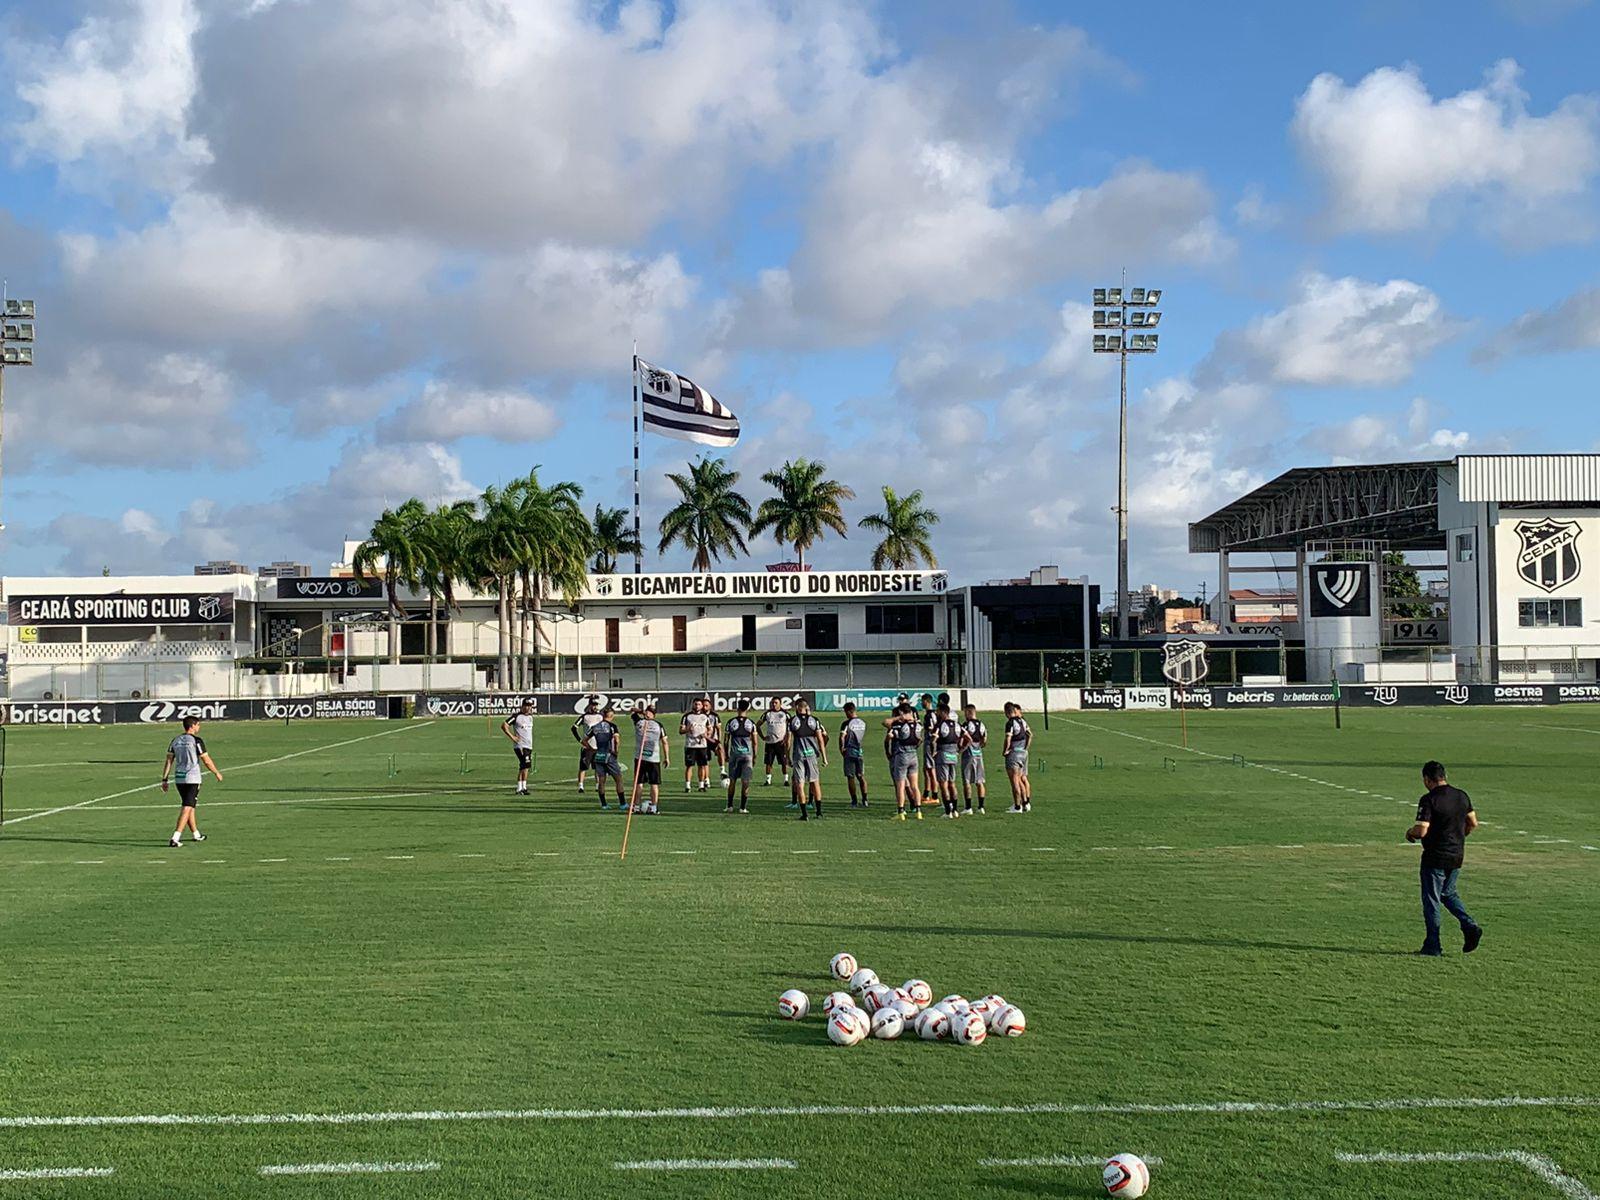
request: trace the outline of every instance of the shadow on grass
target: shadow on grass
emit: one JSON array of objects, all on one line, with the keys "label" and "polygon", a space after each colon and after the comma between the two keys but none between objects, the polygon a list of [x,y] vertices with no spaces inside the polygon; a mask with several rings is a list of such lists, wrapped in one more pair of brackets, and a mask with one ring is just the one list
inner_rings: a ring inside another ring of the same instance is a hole
[{"label": "shadow on grass", "polygon": [[[1008,1174],[984,1177],[981,1184],[988,1190],[1001,1190],[1020,1196],[1056,1198],[1066,1196],[1078,1196],[1091,1197],[1104,1195],[1104,1188],[1082,1184],[1076,1179],[1062,1180],[1058,1171],[1047,1176],[1044,1171],[1035,1179],[1025,1179],[1019,1176],[1023,1168],[1007,1168]],[[1086,1175],[1092,1178],[1093,1172],[1087,1170]]]},{"label": "shadow on grass", "polygon": [[1333,946],[1238,938],[1168,935],[1072,930],[968,928],[797,922],[778,922],[787,925],[876,933],[919,935],[935,934],[995,938],[1018,938],[1146,945],[1166,945],[1235,950],[1262,950],[1307,953],[1339,954],[1369,957],[1409,957],[1411,952],[1394,949],[1376,949],[1354,946]]},{"label": "shadow on grass", "polygon": [[0,827],[0,842],[76,844],[104,846],[156,847],[164,844],[170,835],[139,838],[116,838],[66,837],[14,832],[8,827]]}]

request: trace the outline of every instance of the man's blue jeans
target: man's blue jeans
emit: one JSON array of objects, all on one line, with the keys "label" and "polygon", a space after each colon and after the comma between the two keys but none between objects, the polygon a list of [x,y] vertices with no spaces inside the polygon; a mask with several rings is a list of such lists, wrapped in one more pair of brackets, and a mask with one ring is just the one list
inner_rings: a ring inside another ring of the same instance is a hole
[{"label": "man's blue jeans", "polygon": [[1446,909],[1458,920],[1464,933],[1476,928],[1476,924],[1460,900],[1456,888],[1459,871],[1422,866],[1420,874],[1422,908],[1426,929],[1426,939],[1422,950],[1427,953],[1440,953],[1440,908]]}]

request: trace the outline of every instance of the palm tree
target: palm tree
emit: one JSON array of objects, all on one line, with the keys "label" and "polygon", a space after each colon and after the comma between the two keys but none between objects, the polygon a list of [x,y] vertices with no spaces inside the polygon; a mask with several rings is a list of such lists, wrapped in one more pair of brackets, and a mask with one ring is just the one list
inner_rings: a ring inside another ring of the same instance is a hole
[{"label": "palm tree", "polygon": [[642,553],[643,546],[634,532],[627,510],[619,507],[609,508],[597,504],[592,520],[594,540],[594,555],[591,569],[597,574],[616,573],[619,560],[623,557]]},{"label": "palm tree", "polygon": [[[559,593],[567,604],[575,603],[587,583],[587,561],[594,548],[593,529],[581,506],[582,488],[573,482],[560,482],[545,488],[538,482],[537,466],[508,489],[516,494],[516,516],[524,535],[523,552],[516,566],[521,587],[520,680],[524,690],[538,686],[542,672],[538,644],[545,635],[539,618],[546,596]],[[533,638],[529,639],[530,615],[533,623]]]},{"label": "palm tree", "polygon": [[510,686],[512,597],[518,564],[526,557],[526,541],[517,518],[517,498],[514,491],[490,485],[478,501],[478,514],[470,528],[466,578],[477,587],[492,590],[496,597],[497,639],[496,686],[503,689]]},{"label": "palm tree", "polygon": [[847,538],[847,528],[840,504],[855,497],[852,488],[826,477],[826,466],[820,462],[799,458],[763,475],[762,480],[776,490],[777,495],[762,502],[750,532],[756,534],[770,529],[778,543],[793,545],[800,566],[804,569],[807,550],[830,529]]},{"label": "palm tree", "polygon": [[659,529],[661,535],[658,552],[664,552],[676,542],[694,551],[693,567],[696,571],[708,572],[713,561],[720,561],[723,556],[747,553],[746,539],[749,535],[752,516],[749,501],[734,489],[741,475],[729,469],[724,460],[714,458],[690,463],[688,476],[669,472],[667,476],[679,490],[682,499],[662,519]]},{"label": "palm tree", "polygon": [[[465,500],[434,508],[421,527],[422,559],[420,582],[429,595],[429,614],[427,653],[430,663],[437,657],[438,618],[442,600],[446,619],[459,609],[455,596],[455,584],[471,574],[467,559],[476,511],[475,502]],[[447,663],[451,657],[447,630],[444,657]]]},{"label": "palm tree", "polygon": [[858,522],[858,526],[881,534],[882,538],[872,552],[871,563],[874,570],[910,570],[915,568],[919,560],[929,568],[938,568],[938,563],[930,544],[931,528],[941,520],[937,513],[923,506],[923,492],[917,489],[902,497],[886,484],[882,489],[884,512],[867,515]]},{"label": "palm tree", "polygon": [[400,656],[398,618],[405,613],[397,592],[400,585],[412,590],[418,586],[424,563],[422,531],[429,515],[421,501],[412,497],[395,509],[386,509],[375,521],[366,540],[361,543],[352,558],[352,567],[356,579],[365,580],[381,573],[389,605],[389,646],[391,662],[398,663]]}]

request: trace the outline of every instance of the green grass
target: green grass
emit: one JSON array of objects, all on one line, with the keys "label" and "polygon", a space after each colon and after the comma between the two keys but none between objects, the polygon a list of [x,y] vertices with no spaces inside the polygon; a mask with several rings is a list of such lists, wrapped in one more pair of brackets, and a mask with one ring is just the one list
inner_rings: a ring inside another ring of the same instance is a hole
[{"label": "green grass", "polygon": [[[1189,755],[1169,714],[1057,715],[1036,742],[1036,812],[952,821],[892,822],[881,762],[871,761],[874,807],[852,813],[833,767],[825,820],[800,826],[758,781],[751,818],[723,817],[720,801],[665,788],[663,816],[635,820],[627,862],[616,859],[623,821],[573,793],[565,720],[540,723],[540,770],[531,800],[511,797],[506,746],[489,721],[208,725],[204,734],[228,779],[206,787],[200,812],[207,843],[166,849],[175,808],[151,789],[43,817],[30,814],[139,787],[154,778],[168,730],[11,728],[0,852],[0,1116],[323,1113],[829,1105],[1102,1105],[1600,1096],[1600,857],[1599,710],[1354,712],[1337,735],[1326,712],[1191,714]],[[1600,1190],[1600,1107],[1264,1113],[1089,1112],[676,1117],[174,1127],[0,1128],[0,1168],[115,1167],[111,1179],[0,1183],[0,1195],[165,1196],[1094,1196],[1094,1169],[979,1166],[980,1160],[1135,1151],[1159,1157],[1154,1197],[1533,1195],[1549,1188],[1514,1165],[1339,1166],[1336,1152],[1519,1149],[1546,1155]],[[1028,1035],[975,1048],[907,1041],[832,1047],[818,1017],[786,1024],[774,1014],[778,991],[799,985],[821,1000],[829,956],[845,948],[892,981],[921,975],[940,993],[1000,991],[1027,1011]],[[1472,839],[1461,891],[1488,933],[1479,954],[1420,961],[1414,849],[1401,844],[1422,758],[1438,756],[1489,823]],[[431,1174],[263,1180],[260,1165],[347,1160],[436,1160]],[[617,1160],[777,1157],[798,1169],[751,1174],[619,1173]],[[365,739],[255,768],[251,764],[353,739]]]}]

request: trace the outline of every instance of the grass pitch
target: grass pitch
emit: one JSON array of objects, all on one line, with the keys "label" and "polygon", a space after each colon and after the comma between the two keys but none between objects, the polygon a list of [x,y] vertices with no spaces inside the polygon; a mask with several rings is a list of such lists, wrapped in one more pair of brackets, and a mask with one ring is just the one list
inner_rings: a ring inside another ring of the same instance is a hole
[{"label": "grass pitch", "polygon": [[[203,844],[167,849],[176,806],[154,789],[168,729],[10,729],[0,881],[0,1195],[123,1196],[1094,1196],[1099,1171],[1073,1162],[1126,1149],[1155,1158],[1153,1197],[1587,1196],[1600,1188],[1600,847],[1600,711],[1573,709],[1352,712],[1338,734],[1327,712],[1193,714],[1186,753],[1171,714],[1060,714],[1035,742],[1035,813],[1009,817],[997,762],[988,817],[895,823],[882,761],[869,760],[873,807],[850,811],[835,764],[824,821],[800,825],[758,781],[749,818],[723,816],[721,798],[664,788],[662,816],[635,820],[627,862],[617,860],[623,820],[573,791],[574,748],[563,720],[541,721],[534,796],[513,798],[508,745],[489,721],[208,724],[203,734],[228,779],[202,793]],[[797,985],[821,1001],[829,956],[846,948],[890,982],[920,975],[940,994],[1001,992],[1027,1012],[1028,1035],[975,1048],[910,1041],[832,1047],[817,1014],[798,1024],[776,1018],[776,994]],[[1470,842],[1461,892],[1488,935],[1476,956],[1421,960],[1415,849],[1402,844],[1426,757],[1445,760],[1487,824]],[[1517,1152],[1524,1158],[1397,1165],[1340,1162],[1339,1155]],[[412,1167],[380,1174],[261,1174],[311,1163]],[[114,1173],[48,1181],[23,1173],[72,1169]],[[745,1169],[683,1170],[684,1160],[753,1163]]]}]

